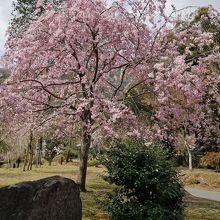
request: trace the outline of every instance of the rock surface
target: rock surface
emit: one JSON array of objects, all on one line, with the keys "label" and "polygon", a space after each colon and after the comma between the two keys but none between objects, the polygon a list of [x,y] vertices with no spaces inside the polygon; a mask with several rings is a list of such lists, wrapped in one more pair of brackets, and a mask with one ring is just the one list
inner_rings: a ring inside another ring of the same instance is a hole
[{"label": "rock surface", "polygon": [[1,188],[0,191],[0,220],[81,220],[82,212],[82,208],[79,189],[77,184],[73,180],[58,176],[51,177],[35,181],[28,182],[24,182],[9,186]]}]

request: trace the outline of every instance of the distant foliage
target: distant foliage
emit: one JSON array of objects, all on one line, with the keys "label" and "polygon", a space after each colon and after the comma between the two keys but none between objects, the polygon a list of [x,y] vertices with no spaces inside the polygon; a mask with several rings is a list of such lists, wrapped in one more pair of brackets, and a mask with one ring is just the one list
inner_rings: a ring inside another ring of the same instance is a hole
[{"label": "distant foliage", "polygon": [[[85,191],[86,169],[89,150],[92,146],[92,139],[96,134],[111,137],[127,137],[144,138],[150,140],[155,138],[172,141],[177,137],[178,132],[191,135],[196,134],[197,141],[203,141],[211,136],[220,137],[219,118],[220,97],[219,82],[219,60],[220,54],[219,45],[215,42],[218,35],[214,28],[219,28],[218,14],[210,5],[196,22],[189,21],[187,27],[176,29],[176,12],[175,8],[170,16],[166,13],[166,0],[118,0],[112,1],[90,0],[66,0],[60,5],[60,0],[16,0],[14,7],[14,17],[9,28],[5,53],[2,60],[4,65],[11,73],[7,81],[7,86],[0,86],[1,118],[18,126],[31,126],[43,133],[52,127],[56,127],[56,136],[62,136],[67,133],[78,135],[80,130],[82,142],[80,154],[80,181],[81,189]],[[192,148],[196,146],[186,146]]]},{"label": "distant foliage", "polygon": [[[20,31],[22,31],[22,29],[27,29],[32,22],[36,20],[39,16],[43,14],[45,10],[44,9],[40,4],[41,3],[44,5],[51,3],[54,7],[58,7],[61,4],[62,0],[16,0],[17,1],[13,1],[13,9],[12,16],[11,25],[16,33],[19,35]],[[38,13],[36,13],[36,9],[38,8]]]},{"label": "distant foliage", "polygon": [[54,157],[60,153],[60,148],[59,146],[60,144],[57,140],[53,139],[55,140],[51,139],[47,139],[46,141],[45,154],[44,158],[49,162],[49,165],[51,165],[54,158]]},{"label": "distant foliage", "polygon": [[79,147],[75,146],[62,146],[61,149],[61,153],[64,158],[65,158],[66,162],[69,162],[69,160],[76,159],[79,157]]},{"label": "distant foliage", "polygon": [[111,149],[101,158],[102,164],[106,166],[108,172],[104,179],[111,184],[115,184],[117,186],[114,191],[107,194],[105,202],[101,202],[110,214],[112,220],[118,220],[127,219],[132,220],[144,220],[142,219],[163,220],[182,219],[183,205],[183,199],[184,193],[177,177],[177,174],[170,161],[170,153],[160,144],[154,144],[147,146],[142,142],[126,141],[128,142],[115,141]]},{"label": "distant foliage", "polygon": [[9,74],[8,70],[4,69],[5,68],[0,68],[0,84],[1,84],[8,78]]},{"label": "distant foliage", "polygon": [[220,152],[209,152],[207,153],[202,157],[200,162],[202,166],[203,166],[207,168],[211,168],[216,170],[220,170]]}]

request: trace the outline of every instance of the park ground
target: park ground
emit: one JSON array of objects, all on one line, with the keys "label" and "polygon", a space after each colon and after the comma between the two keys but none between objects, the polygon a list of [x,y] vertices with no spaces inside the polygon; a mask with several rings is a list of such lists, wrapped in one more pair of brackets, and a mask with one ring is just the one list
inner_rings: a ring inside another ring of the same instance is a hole
[{"label": "park ground", "polygon": [[[88,192],[84,193],[81,193],[81,195],[83,206],[83,220],[108,220],[108,214],[100,208],[97,204],[97,198],[102,198],[103,194],[107,191],[111,190],[113,188],[109,184],[103,181],[101,177],[105,172],[104,168],[102,167],[89,166],[88,169],[87,184],[87,188]],[[45,165],[40,168],[36,168],[34,167],[32,171],[23,172],[21,168],[0,168],[0,187],[13,184],[24,181],[36,180],[42,178],[55,175],[58,175],[77,180],[78,166],[77,162],[72,162],[63,166],[56,164],[49,166]],[[220,202],[217,202],[209,200],[194,197],[186,193],[186,199],[185,218],[183,219],[190,220],[220,220]],[[195,170],[190,172],[184,169],[180,171],[180,176],[186,186],[188,186],[215,191],[220,191],[220,174],[207,170]]]}]

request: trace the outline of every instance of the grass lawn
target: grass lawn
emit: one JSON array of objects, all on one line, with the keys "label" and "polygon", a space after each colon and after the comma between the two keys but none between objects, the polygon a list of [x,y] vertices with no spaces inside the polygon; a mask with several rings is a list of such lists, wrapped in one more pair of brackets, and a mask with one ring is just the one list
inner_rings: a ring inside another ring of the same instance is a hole
[{"label": "grass lawn", "polygon": [[215,170],[205,169],[194,169],[191,171],[187,170],[189,169],[183,168],[185,169],[181,169],[180,174],[181,172],[181,178],[185,185],[193,187],[198,188],[204,189],[212,191],[219,191],[220,193],[220,173],[213,171]]},{"label": "grass lawn", "polygon": [[187,193],[186,200],[185,219],[188,220],[220,220],[220,202],[217,202],[209,200],[197,198],[188,194]]},{"label": "grass lawn", "polygon": [[[108,220],[108,214],[99,207],[96,203],[96,198],[100,198],[105,191],[111,190],[111,186],[104,182],[100,176],[103,174],[104,170],[103,168],[92,167],[88,167],[87,186],[88,193],[81,193],[81,195],[83,206],[83,220]],[[73,179],[77,180],[78,167],[74,164],[70,164],[66,165],[56,165],[48,166],[44,165],[43,167],[38,169],[34,167],[32,171],[24,172],[20,169],[14,168],[0,168],[0,187],[16,183],[23,181],[35,180],[46,177],[55,175],[59,175]],[[203,199],[199,199],[189,195],[186,195],[186,204],[185,219],[189,220],[193,219],[194,220],[212,220],[210,219],[216,220],[220,219],[220,202],[215,202]]]}]

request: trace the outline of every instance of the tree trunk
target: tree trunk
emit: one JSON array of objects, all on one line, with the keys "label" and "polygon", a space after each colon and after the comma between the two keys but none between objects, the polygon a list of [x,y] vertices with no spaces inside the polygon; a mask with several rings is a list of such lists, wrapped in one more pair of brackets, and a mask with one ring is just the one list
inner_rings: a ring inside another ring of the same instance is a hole
[{"label": "tree trunk", "polygon": [[27,150],[24,164],[23,171],[25,171],[26,169],[26,165],[28,165],[27,170],[30,170],[32,169],[33,153],[34,155],[33,146],[33,131],[30,131],[30,138]]},{"label": "tree trunk", "polygon": [[28,162],[29,150],[29,145],[28,143],[28,147],[27,147],[24,161],[23,170],[24,172],[26,169],[26,167]]},{"label": "tree trunk", "polygon": [[63,157],[61,157],[60,162],[61,166],[63,163],[63,159],[64,161]]},{"label": "tree trunk", "polygon": [[40,137],[38,140],[36,152],[36,165],[37,169],[39,167],[41,167],[41,156],[43,141],[43,137]]},{"label": "tree trunk", "polygon": [[80,167],[79,180],[80,190],[83,192],[87,191],[86,190],[86,186],[85,188],[86,182],[87,166],[89,150],[91,143],[91,136],[86,126],[83,126],[82,133],[82,143],[80,149]]},{"label": "tree trunk", "polygon": [[188,159],[189,165],[189,170],[192,170],[193,169],[192,160],[192,153],[190,149],[188,148],[190,147],[187,147],[188,157],[189,161]]},{"label": "tree trunk", "polygon": [[30,159],[28,169],[31,170],[32,170],[33,161],[34,153],[33,145],[31,143],[30,155]]},{"label": "tree trunk", "polygon": [[53,165],[52,164],[52,159],[49,159],[49,166]]},{"label": "tree trunk", "polygon": [[8,167],[11,168],[11,161],[9,157],[8,162]]},{"label": "tree trunk", "polygon": [[16,161],[17,165],[17,168],[21,167],[20,166],[21,159],[19,157]]},{"label": "tree trunk", "polygon": [[187,150],[188,154],[188,158],[189,170],[192,170],[193,169],[192,162],[192,153],[190,148],[188,144],[186,139],[187,131],[186,126],[183,133],[184,140],[184,144]]},{"label": "tree trunk", "polygon": [[70,148],[67,153],[66,159],[66,163],[70,162],[69,161],[70,153]]},{"label": "tree trunk", "polygon": [[80,118],[81,118],[82,122],[82,142],[80,148],[80,159],[79,176],[79,180],[80,190],[83,192],[87,191],[86,190],[86,186],[85,188],[86,183],[87,167],[89,151],[89,149],[91,145],[91,133],[90,129],[89,129],[93,122],[93,120],[91,116],[92,115],[91,108],[93,107],[94,101],[93,102],[94,95],[93,86],[91,85],[88,92],[84,83],[81,83],[83,93],[83,97],[86,99],[91,99],[89,103],[90,104],[85,107],[84,106],[84,111]]}]

